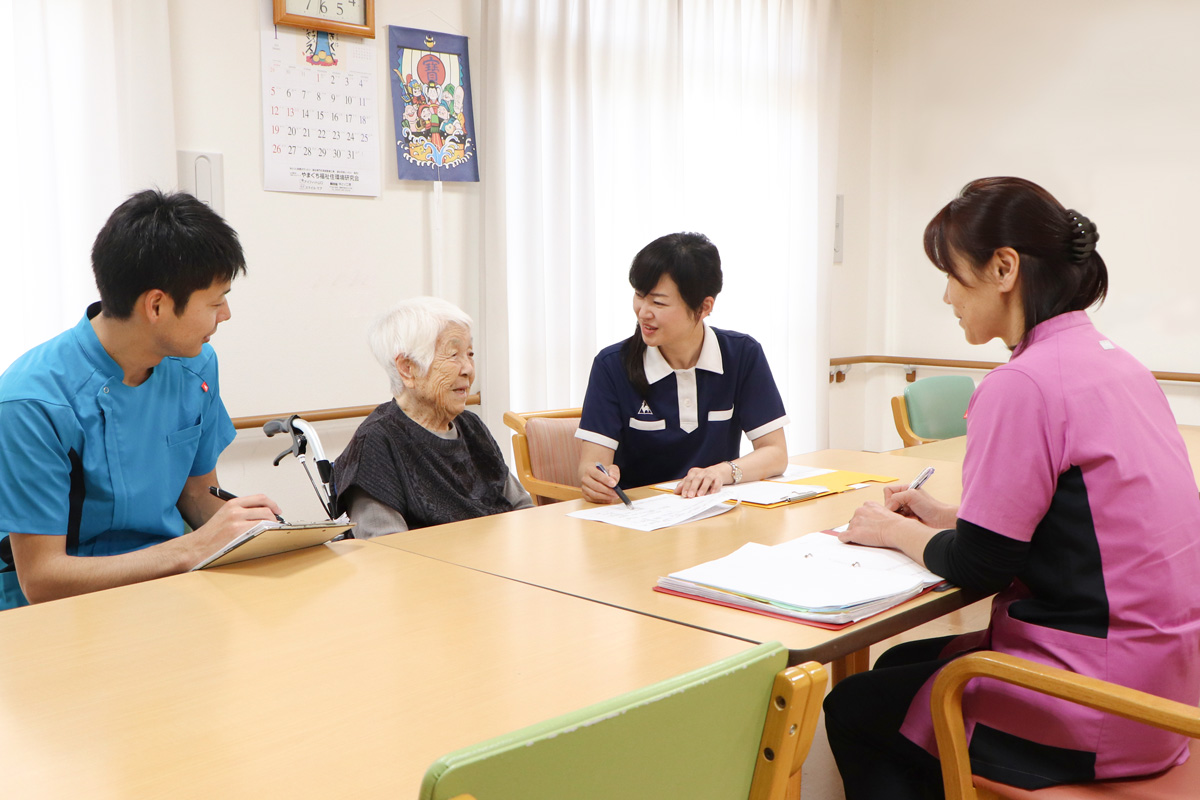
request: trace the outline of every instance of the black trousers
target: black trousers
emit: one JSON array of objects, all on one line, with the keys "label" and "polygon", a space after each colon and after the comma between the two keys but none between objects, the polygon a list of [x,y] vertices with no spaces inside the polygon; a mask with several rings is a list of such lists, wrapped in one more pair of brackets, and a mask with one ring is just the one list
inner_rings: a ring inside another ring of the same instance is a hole
[{"label": "black trousers", "polygon": [[939,657],[943,649],[955,636],[915,641],[893,647],[880,656],[872,670],[847,677],[831,691],[824,703],[825,719],[829,743],[843,781],[847,800],[924,800],[944,798],[939,760],[900,734],[900,729],[913,698],[928,678],[951,659]]},{"label": "black trousers", "polygon": [[[916,693],[934,673],[960,653],[944,658],[942,652],[955,636],[904,643],[885,652],[871,671],[848,677],[832,690],[824,705],[829,743],[843,780],[847,800],[924,800],[944,797],[938,760],[898,732]],[[1054,785],[1094,780],[1096,753],[1041,744],[979,723],[975,725],[969,748],[972,773],[1030,790]]]}]

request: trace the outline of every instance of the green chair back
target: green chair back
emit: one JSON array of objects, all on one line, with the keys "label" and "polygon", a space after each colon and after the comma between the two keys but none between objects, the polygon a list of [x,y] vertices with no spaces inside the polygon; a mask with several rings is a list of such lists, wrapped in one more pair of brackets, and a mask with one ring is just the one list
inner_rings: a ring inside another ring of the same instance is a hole
[{"label": "green chair back", "polygon": [[913,432],[923,439],[943,439],[966,435],[966,413],[968,404],[975,387],[974,379],[963,375],[926,377],[907,385],[904,394],[909,423]]},{"label": "green chair back", "polygon": [[749,793],[775,675],[786,666],[787,650],[777,643],[767,643],[709,666],[515,732],[445,755],[425,773],[420,800],[448,800],[467,793],[480,800],[601,800],[678,797],[693,800],[745,800]]}]

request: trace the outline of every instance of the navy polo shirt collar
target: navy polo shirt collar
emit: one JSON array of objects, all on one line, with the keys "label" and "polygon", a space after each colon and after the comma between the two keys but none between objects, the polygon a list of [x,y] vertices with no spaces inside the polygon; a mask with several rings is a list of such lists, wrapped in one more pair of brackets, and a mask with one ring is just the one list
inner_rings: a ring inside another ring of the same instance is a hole
[{"label": "navy polo shirt collar", "polygon": [[[694,369],[700,369],[717,374],[723,374],[723,363],[719,343],[706,322],[702,323],[704,330],[704,336],[700,353]],[[657,347],[647,347],[643,360],[647,381],[652,384],[666,377],[674,372]]]}]

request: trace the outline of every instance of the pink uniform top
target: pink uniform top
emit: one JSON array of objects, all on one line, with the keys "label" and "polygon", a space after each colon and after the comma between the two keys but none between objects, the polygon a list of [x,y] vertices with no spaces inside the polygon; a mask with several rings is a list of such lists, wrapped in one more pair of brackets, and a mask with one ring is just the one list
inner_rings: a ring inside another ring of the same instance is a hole
[{"label": "pink uniform top", "polygon": [[[1194,705],[1200,701],[1200,500],[1184,444],[1164,395],[1150,371],[1096,330],[1084,311],[1063,314],[1035,326],[1009,362],[984,377],[970,402],[960,520],[1030,545],[1027,564],[1008,587],[995,596],[988,630],[959,638],[951,649],[979,648],[1000,651]],[[1152,773],[1187,760],[1187,738],[987,679],[976,679],[963,697],[969,735],[1010,734],[1064,751],[1065,757],[1093,757],[1096,779]],[[902,729],[905,736],[936,755],[929,713],[930,679],[914,699]]]}]

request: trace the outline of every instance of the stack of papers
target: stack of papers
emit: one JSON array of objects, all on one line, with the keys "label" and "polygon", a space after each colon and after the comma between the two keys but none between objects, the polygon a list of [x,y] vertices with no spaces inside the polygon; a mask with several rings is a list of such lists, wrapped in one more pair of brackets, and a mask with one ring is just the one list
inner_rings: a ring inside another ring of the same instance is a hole
[{"label": "stack of papers", "polygon": [[673,495],[661,495],[634,501],[632,509],[620,504],[611,505],[571,512],[568,516],[588,520],[597,521],[647,532],[711,517],[730,511],[734,507],[725,503],[726,498],[718,494],[688,499]]},{"label": "stack of papers", "polygon": [[776,546],[748,543],[730,555],[660,578],[657,585],[663,590],[748,609],[808,621],[834,625],[855,622],[898,605],[943,580],[897,551],[842,543],[833,535],[819,531]]},{"label": "stack of papers", "polygon": [[[772,507],[863,487],[870,482],[893,482],[893,477],[796,465],[789,465],[783,474],[767,479],[734,485],[726,485],[717,495],[727,502],[742,502],[757,506]],[[672,481],[654,485],[655,489],[670,492],[674,491],[680,481]]]}]

